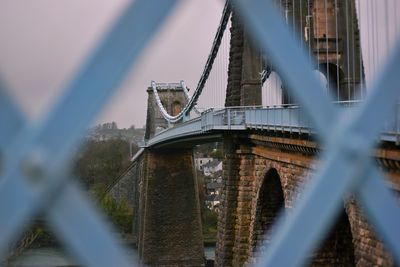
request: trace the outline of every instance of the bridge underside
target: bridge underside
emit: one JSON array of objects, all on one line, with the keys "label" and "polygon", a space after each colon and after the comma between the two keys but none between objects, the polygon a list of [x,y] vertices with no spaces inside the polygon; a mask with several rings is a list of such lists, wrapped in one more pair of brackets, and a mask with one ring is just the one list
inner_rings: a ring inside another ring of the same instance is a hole
[{"label": "bridge underside", "polygon": [[215,142],[221,142],[223,139],[223,132],[221,131],[211,131],[209,132],[204,134],[198,135],[193,135],[181,137],[176,138],[171,140],[169,139],[164,142],[161,142],[153,146],[152,145],[152,149],[160,149],[164,150],[171,149],[190,149],[198,145]]}]

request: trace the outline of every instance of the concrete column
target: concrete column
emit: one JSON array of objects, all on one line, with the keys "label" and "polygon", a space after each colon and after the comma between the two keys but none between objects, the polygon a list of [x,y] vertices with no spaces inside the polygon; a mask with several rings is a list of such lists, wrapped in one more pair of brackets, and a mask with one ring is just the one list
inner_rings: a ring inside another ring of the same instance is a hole
[{"label": "concrete column", "polygon": [[165,151],[159,150],[146,151],[147,169],[143,182],[141,196],[142,203],[141,214],[142,218],[140,228],[141,235],[139,239],[139,255],[141,263],[150,266],[204,266],[204,254],[201,222],[197,183],[195,179],[192,153],[192,149],[185,149],[173,150],[169,149]]}]

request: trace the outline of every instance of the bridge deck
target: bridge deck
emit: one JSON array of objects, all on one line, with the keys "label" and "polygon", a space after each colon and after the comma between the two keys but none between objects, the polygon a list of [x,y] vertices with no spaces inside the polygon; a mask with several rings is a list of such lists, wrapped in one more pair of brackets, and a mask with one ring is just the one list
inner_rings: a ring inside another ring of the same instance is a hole
[{"label": "bridge deck", "polygon": [[[184,141],[188,139],[203,139],[207,136],[211,136],[224,131],[240,131],[256,129],[270,131],[305,134],[315,134],[310,122],[302,108],[296,105],[282,105],[284,106],[262,107],[236,107],[220,109],[216,110],[212,109],[203,112],[199,117],[192,119],[161,132],[141,145],[144,147],[153,147],[164,143]],[[380,136],[381,141],[396,142],[400,142],[400,105],[397,105],[395,116],[387,120],[385,124],[384,129]],[[358,106],[358,102],[341,102],[340,109],[344,112],[350,114],[354,113]]]}]

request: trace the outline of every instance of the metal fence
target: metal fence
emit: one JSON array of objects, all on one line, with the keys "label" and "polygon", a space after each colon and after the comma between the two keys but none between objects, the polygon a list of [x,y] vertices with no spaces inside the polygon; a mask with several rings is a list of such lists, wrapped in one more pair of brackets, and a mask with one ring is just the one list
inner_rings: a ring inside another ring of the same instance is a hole
[{"label": "metal fence", "polygon": [[[50,225],[60,239],[81,264],[89,266],[130,266],[134,265],[119,246],[87,199],[69,179],[68,164],[73,148],[89,123],[104,104],[120,80],[177,1],[138,0],[129,5],[101,44],[83,66],[81,71],[65,89],[64,95],[38,124],[26,122],[2,89],[0,99],[0,124],[8,126],[1,129],[0,142],[4,164],[1,175],[0,192],[0,256],[4,257],[8,246],[26,226],[26,222],[40,214],[44,214]],[[396,260],[400,263],[400,240],[399,236],[400,210],[392,194],[384,185],[382,175],[370,162],[368,155],[374,140],[383,129],[383,122],[396,102],[400,77],[397,66],[400,61],[400,43],[396,46],[384,71],[368,98],[353,113],[342,116],[330,101],[313,75],[307,59],[296,45],[290,33],[274,9],[272,1],[251,0],[247,1],[235,0],[235,4],[258,43],[269,54],[287,83],[288,88],[302,105],[321,141],[325,143],[322,167],[308,186],[304,195],[289,217],[276,223],[279,227],[271,242],[272,246],[263,255],[260,266],[298,266],[305,262],[308,254],[319,244],[338,215],[343,195],[352,192],[365,208],[366,215]]]},{"label": "metal fence", "polygon": [[51,110],[37,124],[26,122],[12,103],[2,95],[7,90],[1,89],[1,147],[4,164],[1,175],[0,194],[0,258],[4,258],[9,246],[27,226],[27,222],[39,215],[44,216],[53,231],[79,263],[86,266],[132,266],[133,259],[129,258],[119,246],[117,241],[107,229],[106,225],[95,211],[85,195],[71,182],[68,166],[74,148],[84,133],[86,128],[108,99],[155,31],[163,21],[176,2],[171,0],[162,1],[148,0],[140,0],[130,3],[102,42],[93,52],[74,79],[66,87],[64,93]]}]

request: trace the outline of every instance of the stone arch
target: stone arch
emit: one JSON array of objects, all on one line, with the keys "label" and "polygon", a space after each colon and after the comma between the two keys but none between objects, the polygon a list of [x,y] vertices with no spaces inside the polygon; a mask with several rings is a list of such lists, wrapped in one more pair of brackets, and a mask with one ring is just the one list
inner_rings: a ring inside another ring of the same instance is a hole
[{"label": "stone arch", "polygon": [[266,246],[269,242],[270,234],[269,234],[273,224],[277,218],[281,209],[285,206],[284,194],[279,174],[275,168],[270,168],[265,174],[258,191],[255,206],[254,220],[252,226],[251,247],[253,255],[262,246]]},{"label": "stone arch", "polygon": [[327,62],[323,62],[318,65],[318,71],[324,76],[325,82],[325,86],[330,89],[329,90],[331,95],[332,96],[334,101],[338,101],[349,100],[350,98],[348,95],[347,90],[343,90],[341,87],[341,84],[344,77],[344,73],[342,69],[340,67],[333,63]]},{"label": "stone arch", "polygon": [[171,110],[173,112],[171,112],[172,114],[170,115],[175,116],[181,112],[182,108],[182,106],[180,102],[178,101],[174,101],[171,106]]},{"label": "stone arch", "polygon": [[282,100],[283,97],[282,92],[282,81],[278,73],[274,71],[272,71],[262,86],[262,105],[265,106],[281,105],[283,103]]},{"label": "stone arch", "polygon": [[335,224],[329,233],[327,237],[314,255],[312,260],[310,266],[343,266],[348,267],[355,266],[355,261],[353,239],[350,222],[347,214],[344,209],[343,209],[340,215]]},{"label": "stone arch", "polygon": [[278,72],[274,71],[271,71],[264,83],[263,82],[261,90],[262,104],[264,106],[278,106],[291,104],[295,103],[295,101],[288,91],[284,81],[280,76]]}]

